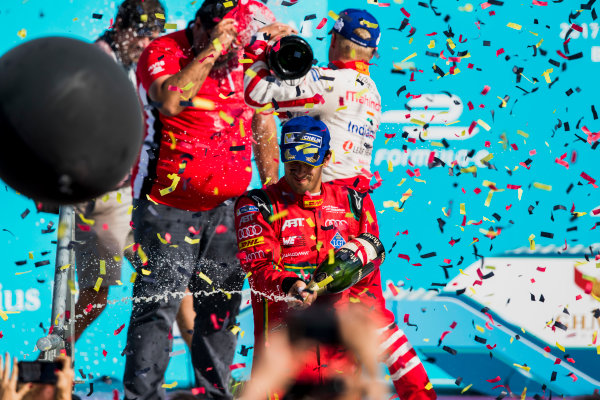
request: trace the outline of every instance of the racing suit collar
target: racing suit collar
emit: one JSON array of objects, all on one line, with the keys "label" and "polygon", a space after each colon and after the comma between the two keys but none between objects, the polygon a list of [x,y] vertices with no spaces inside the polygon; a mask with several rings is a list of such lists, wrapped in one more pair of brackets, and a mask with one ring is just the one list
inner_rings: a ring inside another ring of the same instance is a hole
[{"label": "racing suit collar", "polygon": [[330,63],[341,69],[352,69],[365,75],[370,75],[369,70],[369,66],[370,64],[366,62],[361,60],[343,61],[335,60]]},{"label": "racing suit collar", "polygon": [[296,201],[299,207],[306,209],[317,208],[321,207],[325,200],[326,195],[325,186],[322,182],[321,186],[321,190],[319,195],[308,195],[306,194],[300,195],[294,192],[284,178],[283,178],[278,181],[277,185],[280,186],[281,191],[292,196]]}]

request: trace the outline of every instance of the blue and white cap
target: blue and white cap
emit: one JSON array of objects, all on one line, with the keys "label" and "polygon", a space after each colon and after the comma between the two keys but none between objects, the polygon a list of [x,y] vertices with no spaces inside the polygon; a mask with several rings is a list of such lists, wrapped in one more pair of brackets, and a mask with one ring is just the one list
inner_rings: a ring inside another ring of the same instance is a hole
[{"label": "blue and white cap", "polygon": [[281,158],[284,163],[298,161],[317,167],[323,164],[326,154],[329,149],[330,135],[328,128],[324,123],[309,116],[301,116],[289,120],[282,128],[280,146]]},{"label": "blue and white cap", "polygon": [[[346,9],[341,12],[338,19],[335,23],[333,29],[335,32],[357,44],[364,47],[374,48],[378,46],[381,34],[378,22],[375,17],[365,10],[357,9]],[[371,34],[371,38],[367,40],[363,39],[353,32],[358,28],[366,29]]]}]

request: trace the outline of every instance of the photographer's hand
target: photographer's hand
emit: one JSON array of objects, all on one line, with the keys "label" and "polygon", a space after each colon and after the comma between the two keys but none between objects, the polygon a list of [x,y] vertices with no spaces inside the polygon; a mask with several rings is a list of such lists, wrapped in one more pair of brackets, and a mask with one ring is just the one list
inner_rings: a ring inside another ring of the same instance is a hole
[{"label": "photographer's hand", "polygon": [[61,362],[63,365],[61,370],[55,371],[57,377],[56,388],[56,393],[55,400],[71,400],[72,396],[74,377],[74,371],[71,366],[72,365],[71,358],[67,356],[61,356],[56,358],[56,361]]},{"label": "photographer's hand", "polygon": [[9,353],[5,353],[4,363],[1,356],[0,359],[0,400],[20,400],[31,390],[32,386],[30,383],[23,385],[17,392],[18,365],[16,357],[13,361],[12,374],[10,372],[10,364],[11,359]]}]

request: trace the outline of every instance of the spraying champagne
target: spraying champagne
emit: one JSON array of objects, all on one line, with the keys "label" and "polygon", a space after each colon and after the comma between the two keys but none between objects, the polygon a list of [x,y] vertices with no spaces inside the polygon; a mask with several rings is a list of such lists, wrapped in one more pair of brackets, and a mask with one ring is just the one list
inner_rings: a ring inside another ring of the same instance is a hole
[{"label": "spraying champagne", "polygon": [[369,233],[362,233],[357,237],[344,245],[335,254],[333,260],[327,259],[320,264],[315,271],[312,280],[307,284],[307,289],[315,292],[319,295],[330,293],[338,293],[345,290],[354,285],[368,275],[385,260],[385,250],[380,240],[375,236]]}]

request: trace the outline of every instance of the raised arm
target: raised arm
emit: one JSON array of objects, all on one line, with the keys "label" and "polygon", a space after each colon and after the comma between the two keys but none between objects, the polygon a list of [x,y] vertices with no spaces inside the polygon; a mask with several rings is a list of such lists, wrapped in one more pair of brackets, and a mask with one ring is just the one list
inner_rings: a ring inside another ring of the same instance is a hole
[{"label": "raised arm", "polygon": [[[191,98],[195,96],[213,67],[215,62],[220,55],[228,51],[237,34],[233,19],[222,19],[212,30],[207,43],[187,66],[174,74],[164,74],[155,79],[149,87],[148,94],[151,100],[160,104],[159,110],[163,115],[174,116],[180,113],[186,107],[181,105],[182,97]],[[147,67],[162,60],[161,56],[178,56],[171,54],[161,54],[156,48],[152,54],[147,54],[148,60],[143,63]],[[173,87],[181,89],[186,88],[183,94],[176,90],[169,90]],[[192,86],[188,87],[191,82]]]},{"label": "raised arm", "polygon": [[324,103],[323,92],[334,83],[329,79],[321,79],[322,69],[314,68],[303,78],[297,82],[283,81],[271,74],[266,62],[266,53],[270,39],[291,33],[291,28],[279,23],[275,23],[258,31],[253,42],[245,48],[245,58],[253,61],[244,63],[245,74],[244,79],[244,99],[249,106],[269,112],[276,111],[280,112],[289,111],[305,111],[309,108],[315,108]]},{"label": "raised arm", "polygon": [[277,182],[279,178],[279,148],[277,138],[277,129],[273,114],[264,115],[256,112],[252,120],[252,129],[254,141],[252,145],[256,163],[262,184],[267,185],[273,184]]}]

